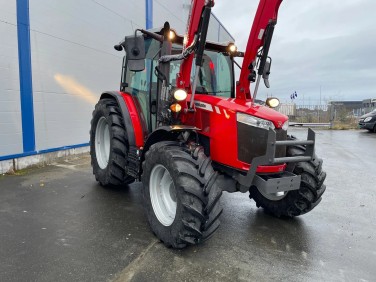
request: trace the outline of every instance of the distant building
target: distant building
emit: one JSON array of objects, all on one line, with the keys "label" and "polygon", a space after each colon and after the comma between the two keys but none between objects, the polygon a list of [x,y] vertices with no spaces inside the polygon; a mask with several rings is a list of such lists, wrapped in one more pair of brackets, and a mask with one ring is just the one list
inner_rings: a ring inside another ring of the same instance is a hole
[{"label": "distant building", "polygon": [[376,108],[376,98],[372,99],[366,99],[362,101],[362,107],[365,108]]},{"label": "distant building", "polygon": [[362,101],[331,101],[327,104],[337,107],[342,107],[346,109],[351,110],[359,109],[363,108],[363,104]]},{"label": "distant building", "polygon": [[288,116],[289,118],[297,116],[296,115],[296,104],[294,103],[283,103],[285,104],[281,104],[275,109],[279,112],[283,114]]}]

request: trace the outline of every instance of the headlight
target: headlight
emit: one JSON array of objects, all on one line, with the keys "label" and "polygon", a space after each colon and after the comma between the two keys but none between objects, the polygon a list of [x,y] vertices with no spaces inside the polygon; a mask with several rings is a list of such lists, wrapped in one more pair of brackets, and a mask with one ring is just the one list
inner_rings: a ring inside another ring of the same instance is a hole
[{"label": "headlight", "polygon": [[237,113],[237,121],[248,125],[257,127],[265,129],[270,129],[268,128],[274,129],[276,129],[275,128],[274,124],[270,121],[262,119],[246,114],[241,113]]},{"label": "headlight", "polygon": [[173,41],[175,39],[176,35],[174,31],[170,30],[168,35],[168,39],[171,41]]},{"label": "headlight", "polygon": [[372,117],[368,117],[364,119],[364,122],[368,122],[372,120]]},{"label": "headlight", "polygon": [[174,98],[178,101],[182,101],[186,99],[187,97],[187,92],[183,89],[176,89],[174,92],[173,97],[174,95]]},{"label": "headlight", "polygon": [[271,97],[273,98],[267,98],[266,103],[266,105],[270,107],[270,108],[274,108],[279,106],[280,102],[278,98]]},{"label": "headlight", "polygon": [[237,46],[235,44],[231,43],[228,45],[228,51],[231,53],[235,53],[237,50]]},{"label": "headlight", "polygon": [[289,121],[288,120],[283,124],[282,129],[287,131],[289,126]]}]

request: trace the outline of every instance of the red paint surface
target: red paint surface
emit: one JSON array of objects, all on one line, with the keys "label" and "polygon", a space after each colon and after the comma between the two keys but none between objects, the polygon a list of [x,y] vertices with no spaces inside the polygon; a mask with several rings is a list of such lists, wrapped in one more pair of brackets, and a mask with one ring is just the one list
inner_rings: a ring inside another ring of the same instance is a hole
[{"label": "red paint surface", "polygon": [[250,82],[248,79],[248,75],[251,73],[248,67],[255,59],[258,51],[260,47],[262,47],[264,40],[264,36],[261,38],[259,38],[260,30],[263,29],[265,30],[270,20],[277,20],[278,12],[282,0],[260,0],[256,14],[253,23],[247,44],[247,45],[241,71],[239,81],[236,88],[236,97],[240,99],[251,99],[250,88]]},{"label": "red paint surface", "polygon": [[[187,102],[190,98],[190,94],[185,101],[179,103],[182,107],[181,120],[183,124],[193,125],[201,129],[200,133],[210,138],[210,145],[211,157],[214,161],[239,169],[248,170],[251,165],[237,160],[237,134],[236,113],[241,112],[272,121],[276,128],[280,128],[287,119],[287,116],[281,114],[269,108],[263,106],[252,104],[250,92],[250,83],[248,79],[249,72],[248,65],[255,60],[257,52],[263,44],[264,36],[259,38],[260,30],[266,28],[269,21],[277,19],[278,10],[282,0],[260,0],[259,4],[249,37],[239,81],[236,87],[236,99],[205,95],[196,94],[195,101],[199,101],[207,103],[213,107],[213,111],[209,111],[197,108],[195,112],[191,113],[183,113],[187,106]],[[196,0],[192,2],[192,6],[188,22],[188,27],[186,33],[187,41],[183,48],[185,48],[193,43],[194,36],[197,32],[202,12],[205,5],[205,0]],[[144,136],[141,124],[141,120],[131,95],[125,93],[121,93],[128,108],[131,118],[135,134],[136,145],[140,147],[144,145]],[[182,63],[177,78],[177,87],[186,89],[190,93],[190,79],[192,64],[194,55],[192,52]],[[285,170],[286,164],[271,166],[259,166],[256,172],[279,172]],[[215,105],[219,108],[220,114],[215,111]]]},{"label": "red paint surface", "polygon": [[[244,100],[235,98],[221,98],[223,97],[195,94],[195,100],[212,105],[213,111],[204,110],[196,107],[196,112],[193,114],[187,114],[184,119],[186,124],[193,125],[201,129],[200,133],[210,138],[210,156],[212,160],[238,169],[249,170],[250,165],[239,160],[238,161],[237,142],[237,128],[236,113],[239,112],[249,114],[261,118],[272,121],[276,128],[280,128],[288,119],[285,115],[279,113],[267,107],[254,104],[249,100]],[[284,170],[286,164],[271,166],[260,166],[256,172],[279,172]],[[215,106],[219,108],[220,114],[215,111]]]},{"label": "red paint surface", "polygon": [[135,142],[137,147],[143,147],[144,145],[144,138],[143,129],[141,123],[141,119],[134,102],[132,95],[129,94],[124,92],[120,92],[125,102],[129,112],[134,131],[135,137]]},{"label": "red paint surface", "polygon": [[[181,119],[184,124],[193,125],[201,129],[200,133],[210,138],[210,153],[213,160],[231,167],[245,170],[249,170],[250,164],[242,162],[237,159],[237,134],[236,113],[239,112],[252,115],[273,122],[276,128],[280,128],[288,120],[287,116],[281,114],[269,108],[262,106],[253,104],[250,92],[250,82],[248,78],[250,71],[248,68],[249,64],[255,60],[258,51],[263,44],[265,36],[265,32],[260,38],[260,30],[265,30],[270,20],[276,20],[279,8],[282,0],[260,0],[250,33],[246,49],[239,81],[236,87],[236,99],[205,95],[196,94],[195,101],[208,103],[213,107],[212,111],[205,110],[198,108],[192,113],[183,113],[187,103],[182,103],[183,111]],[[187,43],[184,47],[188,46],[193,43],[194,35],[198,29],[201,14],[205,4],[204,0],[192,1],[192,6],[188,22],[188,28],[186,33]],[[186,88],[190,93],[190,77],[193,57],[192,53],[187,59],[183,60],[177,79],[177,86]],[[262,166],[258,167],[257,172],[278,172],[285,169],[285,165],[277,165],[275,166]],[[216,111],[215,106],[219,108],[220,114]],[[189,94],[186,101],[190,100]]]}]

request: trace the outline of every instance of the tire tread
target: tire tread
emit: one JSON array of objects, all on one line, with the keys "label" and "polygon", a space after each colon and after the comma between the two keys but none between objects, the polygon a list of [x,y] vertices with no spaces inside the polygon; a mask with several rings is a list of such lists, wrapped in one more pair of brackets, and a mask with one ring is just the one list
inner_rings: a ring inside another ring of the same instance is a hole
[{"label": "tire tread", "polygon": [[[91,128],[90,132],[91,140],[90,152],[91,158],[91,163],[96,180],[103,186],[112,186],[125,185],[133,182],[134,178],[126,174],[127,154],[129,146],[125,127],[119,106],[118,106],[116,100],[106,98],[100,100],[96,105],[92,115]],[[108,114],[108,121],[112,133],[110,158],[106,169],[104,170],[100,169],[96,162],[95,149],[94,145],[96,125],[94,122],[96,115],[103,115],[107,112]]]},{"label": "tire tread", "polygon": [[[222,212],[219,200],[222,192],[216,182],[216,173],[212,167],[210,158],[205,155],[202,147],[198,147],[192,152],[182,143],[171,141],[163,141],[152,145],[146,154],[145,160],[142,165],[143,167],[143,173],[141,178],[144,186],[148,185],[148,177],[146,171],[151,171],[153,165],[156,165],[151,160],[157,156],[163,156],[169,160],[173,165],[174,170],[170,174],[179,184],[174,186],[179,188],[180,198],[182,209],[181,218],[175,219],[174,224],[179,220],[179,230],[174,237],[171,232],[166,238],[160,238],[166,235],[160,235],[158,228],[151,217],[150,213],[155,213],[147,208],[148,219],[152,229],[156,235],[166,246],[170,246],[174,248],[181,248],[202,242],[211,236],[220,227],[219,218]],[[144,187],[144,199],[147,199],[145,190]]]},{"label": "tire tread", "polygon": [[[258,191],[256,187],[252,187],[250,190],[250,198],[256,202],[256,206],[264,208],[268,212],[278,217],[284,216],[285,217],[293,217],[305,214],[310,211],[319,204],[325,191],[326,187],[323,183],[324,183],[327,174],[322,169],[323,160],[314,155],[313,160],[306,162],[298,162],[295,167],[293,172],[298,175],[301,175],[301,187],[297,190],[289,191],[285,197],[279,200],[275,201],[267,199]],[[305,147],[300,145],[287,147],[287,156],[292,156],[303,155],[305,152]],[[288,139],[293,140],[297,138],[288,135]]]}]

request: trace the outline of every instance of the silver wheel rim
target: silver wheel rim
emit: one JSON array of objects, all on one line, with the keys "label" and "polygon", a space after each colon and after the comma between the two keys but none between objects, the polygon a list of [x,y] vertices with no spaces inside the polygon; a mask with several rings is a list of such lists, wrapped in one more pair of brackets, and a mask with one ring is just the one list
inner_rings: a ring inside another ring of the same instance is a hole
[{"label": "silver wheel rim", "polygon": [[262,190],[257,188],[260,193],[267,199],[273,201],[277,201],[282,199],[287,196],[288,191],[284,192],[283,191],[275,193],[267,193],[263,191]]},{"label": "silver wheel rim", "polygon": [[95,140],[95,150],[97,162],[99,166],[101,169],[105,169],[107,167],[109,159],[110,149],[110,135],[109,126],[105,117],[102,116],[99,120],[96,127]]},{"label": "silver wheel rim", "polygon": [[150,195],[153,210],[158,220],[165,226],[170,226],[173,222],[175,218],[176,214],[176,192],[174,184],[170,174],[166,168],[163,165],[159,164],[153,168],[151,172],[149,185]]}]

